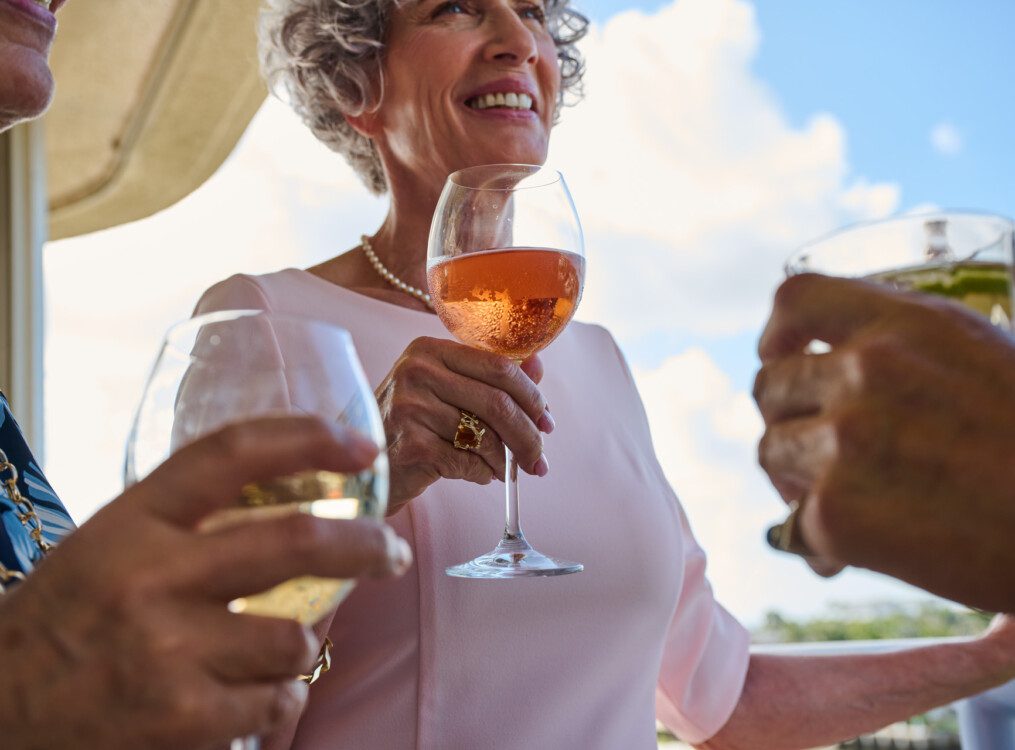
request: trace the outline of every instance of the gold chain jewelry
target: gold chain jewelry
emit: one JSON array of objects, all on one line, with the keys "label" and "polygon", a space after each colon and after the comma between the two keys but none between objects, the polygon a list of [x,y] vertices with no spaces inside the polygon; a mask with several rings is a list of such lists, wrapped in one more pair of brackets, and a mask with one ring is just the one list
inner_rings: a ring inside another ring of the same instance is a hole
[{"label": "gold chain jewelry", "polygon": [[369,239],[366,235],[361,235],[361,244],[367,258],[379,276],[396,289],[419,299],[430,309],[434,309],[430,295],[422,290],[404,282],[392,273],[381,261],[372,248]]},{"label": "gold chain jewelry", "polygon": [[[8,497],[15,508],[15,515],[24,527],[28,529],[31,538],[44,556],[55,547],[43,538],[43,524],[31,500],[22,495],[17,486],[17,482],[19,475],[16,467],[9,461],[5,452],[0,448],[0,476],[7,472],[8,476],[0,481]],[[6,590],[6,584],[13,580],[24,581],[26,576],[21,572],[9,569],[0,562],[0,594]]]},{"label": "gold chain jewelry", "polygon": [[299,679],[310,685],[317,681],[324,673],[330,670],[332,662],[331,651],[333,643],[327,636],[322,645],[315,665],[311,672],[305,675],[301,675]]}]

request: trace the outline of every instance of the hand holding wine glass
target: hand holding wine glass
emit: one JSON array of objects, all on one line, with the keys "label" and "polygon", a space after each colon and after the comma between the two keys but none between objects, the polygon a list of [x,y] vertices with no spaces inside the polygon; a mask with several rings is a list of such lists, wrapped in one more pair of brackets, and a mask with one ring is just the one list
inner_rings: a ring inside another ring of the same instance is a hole
[{"label": "hand holding wine glass", "polygon": [[[519,363],[551,344],[571,319],[581,298],[585,269],[583,236],[573,202],[560,173],[533,165],[488,165],[461,170],[449,176],[437,206],[431,228],[428,253],[428,283],[436,312],[450,332],[467,345],[513,359]],[[505,578],[567,574],[582,571],[582,564],[557,560],[532,549],[520,528],[516,460],[506,445],[506,520],[503,538],[494,550],[471,561],[446,569],[449,575],[470,578]],[[463,411],[454,445],[463,450],[477,450],[485,436],[485,429],[471,413]]]},{"label": "hand holding wine glass", "polygon": [[[306,470],[263,476],[240,487],[232,506],[202,520],[199,530],[212,537],[227,537],[233,528],[259,520],[291,517],[298,527],[302,516],[330,519],[382,518],[386,507],[388,479],[383,433],[377,408],[346,332],[320,322],[258,311],[227,311],[202,315],[169,330],[140,404],[128,445],[125,480],[129,487],[171,455],[213,431],[251,419],[289,414],[309,415],[360,434],[375,446],[376,458],[360,471],[336,471],[325,466],[310,466]],[[258,593],[255,589],[231,600],[228,608],[235,614],[290,618],[308,626],[332,610],[350,591],[355,580],[324,578],[308,575],[293,578]],[[407,545],[398,541],[395,550],[408,561]],[[267,585],[270,571],[261,572]],[[256,747],[251,739],[243,747]],[[225,569],[215,575],[229,576]]]},{"label": "hand holding wine glass", "polygon": [[[821,572],[832,575],[847,564],[871,568],[975,606],[1008,612],[1014,604],[1006,571],[1015,563],[1009,540],[1015,528],[1015,506],[1011,502],[1011,463],[1001,458],[1015,452],[1010,416],[1015,410],[1015,341],[1009,332],[1012,251],[1011,223],[996,217],[950,215],[943,227],[939,217],[909,217],[882,227],[897,240],[886,245],[874,241],[880,225],[862,227],[867,240],[833,256],[842,264],[853,263],[853,275],[877,275],[876,281],[803,274],[791,276],[777,292],[772,314],[758,347],[763,366],[756,379],[755,396],[767,428],[758,450],[761,464],[794,513],[773,531]],[[823,257],[821,245],[808,248],[811,267]],[[898,240],[899,230],[909,228],[915,249]],[[912,294],[912,285],[930,287],[944,294]],[[831,350],[814,354],[811,341],[827,342]],[[842,251],[849,236],[834,236]]]}]

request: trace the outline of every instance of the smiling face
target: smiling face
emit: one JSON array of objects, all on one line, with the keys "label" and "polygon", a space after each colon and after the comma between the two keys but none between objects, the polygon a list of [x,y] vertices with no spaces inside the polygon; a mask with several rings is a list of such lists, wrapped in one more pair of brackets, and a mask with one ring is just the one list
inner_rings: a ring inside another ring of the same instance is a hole
[{"label": "smiling face", "polygon": [[361,129],[374,140],[395,187],[402,180],[440,186],[449,173],[468,166],[492,163],[542,163],[545,159],[560,86],[560,73],[555,44],[546,26],[542,0],[410,0],[396,7],[390,22],[383,67],[383,89],[379,109],[359,119]]},{"label": "smiling face", "polygon": [[0,131],[20,121],[38,116],[47,107],[53,93],[53,79],[48,64],[49,51],[56,31],[55,9],[65,0],[0,0]]}]

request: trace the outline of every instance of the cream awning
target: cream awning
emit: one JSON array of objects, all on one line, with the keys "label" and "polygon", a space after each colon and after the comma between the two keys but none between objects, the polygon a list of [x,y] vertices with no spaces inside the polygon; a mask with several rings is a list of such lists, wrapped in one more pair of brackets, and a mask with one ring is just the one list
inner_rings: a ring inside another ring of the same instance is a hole
[{"label": "cream awning", "polygon": [[267,94],[257,70],[255,29],[259,0],[73,0],[59,12],[60,26],[51,59],[58,91],[45,123],[51,239],[82,234],[146,217],[180,200],[206,180],[228,156]]}]

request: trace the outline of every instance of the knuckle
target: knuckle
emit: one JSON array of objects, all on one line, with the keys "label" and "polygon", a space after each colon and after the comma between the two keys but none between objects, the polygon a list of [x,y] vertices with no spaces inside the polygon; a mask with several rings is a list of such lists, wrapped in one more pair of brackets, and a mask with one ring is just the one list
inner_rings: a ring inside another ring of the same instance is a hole
[{"label": "knuckle", "polygon": [[771,475],[773,467],[772,460],[772,444],[775,439],[772,429],[768,429],[762,435],[758,442],[757,451],[758,462],[761,467],[767,474]]},{"label": "knuckle", "polygon": [[764,397],[770,372],[770,367],[766,365],[761,367],[756,374],[754,380],[752,388],[752,396],[755,402],[760,406]]},{"label": "knuckle", "polygon": [[487,371],[491,379],[496,382],[508,380],[514,380],[518,370],[517,366],[513,361],[506,358],[495,355],[491,355],[487,361]]},{"label": "knuckle", "polygon": [[267,722],[272,728],[296,719],[299,715],[306,700],[307,694],[304,683],[295,681],[287,681],[277,685],[273,691],[267,712]]},{"label": "knuckle", "polygon": [[307,629],[295,620],[280,620],[276,623],[273,622],[271,632],[265,634],[265,646],[279,658],[280,662],[285,664],[294,671],[301,671],[312,662],[314,654],[311,649]]},{"label": "knuckle", "polygon": [[287,519],[285,526],[285,541],[289,548],[304,559],[311,558],[328,546],[332,539],[326,520],[318,518],[307,513],[295,513]]},{"label": "knuckle", "polygon": [[446,452],[442,452],[436,459],[436,466],[441,476],[450,479],[460,479],[464,477],[463,464],[462,459],[454,453]]},{"label": "knuckle", "polygon": [[397,423],[401,425],[412,422],[422,422],[424,417],[429,410],[424,402],[416,398],[404,396],[400,397],[396,396],[391,402],[390,413],[393,420]]},{"label": "knuckle", "polygon": [[854,465],[858,457],[875,448],[875,432],[872,425],[872,415],[865,409],[854,407],[838,410],[831,418],[828,428],[828,448],[830,457],[839,465]]},{"label": "knuckle", "polygon": [[791,276],[784,281],[778,288],[775,293],[773,303],[774,308],[778,309],[788,307],[792,307],[814,282],[816,278],[814,274],[806,273]]},{"label": "knuckle", "polygon": [[234,424],[221,429],[209,437],[210,446],[221,461],[231,463],[246,456],[251,446],[248,430],[242,425]]},{"label": "knuckle", "polygon": [[202,691],[190,689],[186,686],[181,685],[168,688],[167,699],[168,712],[181,727],[186,727],[193,731],[198,731],[202,728],[210,725],[214,718],[209,714],[208,702]]},{"label": "knuckle", "polygon": [[501,424],[511,421],[516,417],[516,404],[512,397],[503,391],[497,390],[490,397],[487,405],[492,419]]}]

